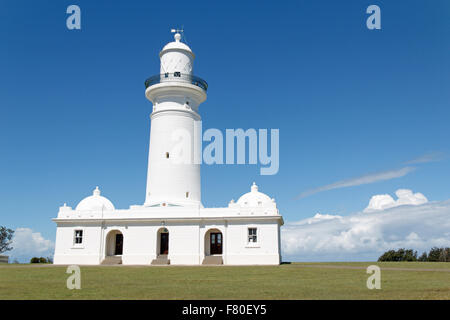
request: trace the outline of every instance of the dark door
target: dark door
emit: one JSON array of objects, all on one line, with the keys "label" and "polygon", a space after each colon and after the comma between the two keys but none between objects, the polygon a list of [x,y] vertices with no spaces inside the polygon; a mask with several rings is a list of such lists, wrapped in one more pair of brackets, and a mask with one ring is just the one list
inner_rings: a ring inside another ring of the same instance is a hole
[{"label": "dark door", "polygon": [[168,255],[169,243],[169,233],[161,233],[160,236],[161,237],[160,242],[160,254]]},{"label": "dark door", "polygon": [[222,233],[211,233],[210,236],[210,253],[211,255],[216,254],[222,254]]},{"label": "dark door", "polygon": [[115,249],[115,255],[122,255],[123,251],[123,235],[121,234],[116,234]]}]

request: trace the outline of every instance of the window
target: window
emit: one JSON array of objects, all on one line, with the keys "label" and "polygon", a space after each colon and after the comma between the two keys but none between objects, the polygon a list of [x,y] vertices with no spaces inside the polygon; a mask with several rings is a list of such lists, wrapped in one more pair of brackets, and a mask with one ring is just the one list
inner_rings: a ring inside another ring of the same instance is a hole
[{"label": "window", "polygon": [[186,192],[186,198],[190,197],[189,196],[189,192]]},{"label": "window", "polygon": [[256,243],[257,241],[257,228],[248,228],[248,242],[251,243]]},{"label": "window", "polygon": [[83,236],[83,230],[75,230],[74,241],[75,244],[82,244]]},{"label": "window", "polygon": [[166,152],[166,158],[169,159],[169,152]]}]

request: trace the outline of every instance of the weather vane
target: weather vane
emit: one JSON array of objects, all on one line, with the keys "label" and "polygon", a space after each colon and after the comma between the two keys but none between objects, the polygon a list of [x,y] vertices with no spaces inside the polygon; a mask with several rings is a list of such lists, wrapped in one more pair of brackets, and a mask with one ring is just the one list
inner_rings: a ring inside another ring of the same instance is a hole
[{"label": "weather vane", "polygon": [[187,41],[186,37],[184,33],[184,26],[180,26],[182,27],[180,29],[176,28],[178,29],[171,29],[171,33],[180,34],[180,40],[182,39],[186,44],[187,42]]},{"label": "weather vane", "polygon": [[182,34],[184,31],[182,28],[180,29],[171,29],[171,33],[178,33]]}]

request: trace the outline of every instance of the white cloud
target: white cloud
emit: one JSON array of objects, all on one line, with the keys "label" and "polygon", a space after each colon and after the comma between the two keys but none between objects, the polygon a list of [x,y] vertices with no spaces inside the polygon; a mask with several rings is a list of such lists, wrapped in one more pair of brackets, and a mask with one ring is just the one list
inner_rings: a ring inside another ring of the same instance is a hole
[{"label": "white cloud", "polygon": [[406,167],[396,170],[392,170],[369,174],[354,178],[351,179],[341,180],[334,183],[313,189],[304,192],[297,196],[296,199],[300,199],[321,192],[336,189],[373,183],[380,181],[388,180],[402,177],[415,170],[415,167]]},{"label": "white cloud", "polygon": [[288,223],[282,227],[281,239],[283,259],[287,261],[374,261],[385,251],[391,249],[397,249],[402,247],[414,249],[420,253],[428,250],[434,246],[450,246],[450,200],[440,202],[431,202],[415,206],[401,205],[383,210],[374,211],[370,213],[359,212],[348,216],[334,216],[330,215],[325,219],[306,219],[293,223]]},{"label": "white cloud", "polygon": [[387,194],[379,195],[375,195],[370,198],[369,204],[364,210],[364,212],[370,212],[387,209],[403,205],[420,205],[428,202],[428,199],[421,193],[413,193],[412,190],[406,189],[400,189],[396,191],[397,200],[394,200],[391,196]]},{"label": "white cloud", "polygon": [[17,228],[14,233],[14,236],[12,240],[12,244],[13,250],[5,254],[11,255],[10,261],[13,261],[13,259],[17,259],[21,262],[29,262],[30,258],[35,256],[40,257],[44,257],[53,256],[54,247],[54,243],[50,240],[46,239],[38,232],[33,232],[33,230],[29,228]]},{"label": "white cloud", "polygon": [[444,159],[445,155],[443,152],[430,152],[432,153],[425,154],[419,157],[412,160],[406,162],[405,164],[418,164],[423,163],[436,162],[440,161]]},{"label": "white cloud", "polygon": [[301,224],[305,223],[310,224],[315,223],[321,221],[333,219],[337,219],[342,218],[341,216],[337,215],[324,214],[316,213],[316,214],[314,217],[307,219],[306,220],[294,223],[295,224]]}]

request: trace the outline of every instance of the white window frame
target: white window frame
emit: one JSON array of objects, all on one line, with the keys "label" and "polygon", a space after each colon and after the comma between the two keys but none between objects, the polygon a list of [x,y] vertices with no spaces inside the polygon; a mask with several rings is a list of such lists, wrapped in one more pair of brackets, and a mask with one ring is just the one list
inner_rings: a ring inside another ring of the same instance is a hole
[{"label": "white window frame", "polygon": [[[259,228],[256,226],[249,226],[247,227],[246,238],[246,247],[249,248],[258,248],[260,247],[260,243],[259,241],[260,235]],[[254,235],[250,235],[250,229],[254,229],[256,230],[256,234]],[[250,241],[250,237],[254,237],[252,236],[256,236],[256,242]]]},{"label": "white window frame", "polygon": [[[75,228],[73,232],[73,247],[77,248],[81,248],[84,247],[85,230],[82,228]],[[77,237],[77,232],[80,231],[81,231],[81,237]],[[81,242],[79,243],[75,242],[78,240],[76,239],[81,239]]]},{"label": "white window frame", "polygon": [[[247,230],[247,237],[248,243],[258,243],[258,235],[257,228],[253,227],[248,227]],[[254,235],[252,231],[252,234],[250,233],[251,229],[253,232],[254,229]],[[254,242],[253,240],[254,238]]]}]

